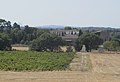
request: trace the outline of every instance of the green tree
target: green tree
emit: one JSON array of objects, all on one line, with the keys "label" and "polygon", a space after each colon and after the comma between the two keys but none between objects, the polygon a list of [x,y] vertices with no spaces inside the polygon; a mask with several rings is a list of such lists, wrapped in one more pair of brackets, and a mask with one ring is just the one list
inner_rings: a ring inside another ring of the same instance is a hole
[{"label": "green tree", "polygon": [[80,37],[83,33],[82,30],[79,30],[79,35]]},{"label": "green tree", "polygon": [[43,34],[38,38],[32,41],[30,47],[31,50],[38,51],[51,51],[55,50],[59,48],[59,46],[63,45],[63,41],[61,37],[59,37],[56,35],[48,33],[45,33]]},{"label": "green tree", "polygon": [[63,29],[68,30],[72,30],[72,27],[68,26],[67,26]]},{"label": "green tree", "polygon": [[79,40],[81,39],[76,39],[75,44],[74,46],[76,51],[80,51],[82,48],[82,44]]},{"label": "green tree", "polygon": [[109,51],[119,51],[120,49],[120,43],[116,40],[110,40],[112,41],[107,41],[103,43],[104,48]]},{"label": "green tree", "polygon": [[3,26],[5,26],[6,22],[6,20],[2,19],[0,19],[0,27]]},{"label": "green tree", "polygon": [[11,28],[11,22],[9,21],[3,20],[5,19],[0,19],[0,32],[5,32],[9,34],[11,30],[12,26]]},{"label": "green tree", "polygon": [[7,35],[3,33],[1,33],[0,36],[0,50],[11,50],[11,45],[10,40],[8,36],[9,35]]},{"label": "green tree", "polygon": [[20,25],[15,22],[13,25],[13,28],[17,28],[20,29]]},{"label": "green tree", "polygon": [[81,35],[79,38],[79,43],[82,43],[80,44],[85,45],[86,49],[87,52],[91,52],[92,49],[97,49],[99,45],[101,45],[103,41],[100,37],[92,33],[88,33]]},{"label": "green tree", "polygon": [[109,52],[111,50],[110,46],[111,48],[111,42],[109,41],[107,41],[103,43],[104,48],[108,50]]},{"label": "green tree", "polygon": [[11,30],[10,37],[12,39],[11,43],[14,44],[19,44],[19,43],[24,36],[24,34],[22,30],[18,28],[15,28]]},{"label": "green tree", "polygon": [[10,21],[7,21],[3,19],[0,19],[0,33],[4,33],[8,35],[10,37],[12,45],[13,44],[22,44],[20,43],[24,44],[28,44],[33,40],[39,37],[44,33],[49,33],[49,31],[48,30],[33,28],[34,27],[30,27],[27,25],[23,27],[19,27],[21,26],[15,22],[13,25],[14,26],[12,26]]}]

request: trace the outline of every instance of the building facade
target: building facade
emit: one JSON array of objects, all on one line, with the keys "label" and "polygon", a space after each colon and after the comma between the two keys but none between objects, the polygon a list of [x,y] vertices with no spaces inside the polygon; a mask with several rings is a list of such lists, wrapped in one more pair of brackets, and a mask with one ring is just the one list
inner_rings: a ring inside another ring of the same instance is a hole
[{"label": "building facade", "polygon": [[77,39],[79,34],[79,30],[51,30],[50,33],[58,35],[60,38],[61,36],[63,40],[65,40],[68,44],[69,45],[74,45],[76,40]]}]

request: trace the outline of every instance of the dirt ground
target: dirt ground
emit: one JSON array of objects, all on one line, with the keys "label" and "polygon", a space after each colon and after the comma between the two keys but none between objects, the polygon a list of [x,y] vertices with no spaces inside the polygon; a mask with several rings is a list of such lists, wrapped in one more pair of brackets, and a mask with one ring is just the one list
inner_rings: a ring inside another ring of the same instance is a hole
[{"label": "dirt ground", "polygon": [[[55,71],[49,72],[51,71],[47,72],[49,71],[43,72],[10,72],[0,71],[0,82],[120,82],[120,54],[106,54],[90,53],[78,53],[77,58],[73,60],[74,61],[71,63],[75,63],[74,62],[79,65],[77,65],[78,67],[78,71],[77,69],[75,70],[69,71],[71,70],[67,71]],[[92,65],[92,68],[88,71],[88,68],[86,71],[80,70],[81,66],[83,66],[82,69],[83,69],[89,66],[91,67],[89,64],[86,64],[90,62],[91,62],[90,64]],[[73,67],[70,69],[74,69],[74,66],[77,66],[72,64]],[[78,58],[81,57],[80,59]],[[88,59],[89,61],[89,62],[88,62]]]}]

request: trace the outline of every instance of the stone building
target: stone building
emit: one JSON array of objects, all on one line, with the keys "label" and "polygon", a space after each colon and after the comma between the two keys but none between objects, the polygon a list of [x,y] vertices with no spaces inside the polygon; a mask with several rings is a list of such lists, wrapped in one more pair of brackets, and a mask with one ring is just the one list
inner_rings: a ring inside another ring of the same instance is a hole
[{"label": "stone building", "polygon": [[49,32],[57,35],[61,37],[62,37],[62,39],[66,41],[69,45],[74,45],[75,43],[76,38],[77,39],[79,34],[79,30],[62,30],[58,29],[60,30],[52,30]]}]

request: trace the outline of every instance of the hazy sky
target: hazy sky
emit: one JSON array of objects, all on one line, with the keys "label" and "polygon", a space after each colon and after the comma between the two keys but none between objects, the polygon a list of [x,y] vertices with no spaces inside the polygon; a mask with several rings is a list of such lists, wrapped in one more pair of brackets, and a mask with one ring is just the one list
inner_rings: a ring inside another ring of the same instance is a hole
[{"label": "hazy sky", "polygon": [[27,24],[31,26],[51,25],[64,25],[81,26],[107,26],[116,27],[120,27],[120,0],[0,0],[0,10],[1,10],[0,14],[0,18],[1,18],[15,22],[15,21],[20,23],[24,25],[25,24]]}]

